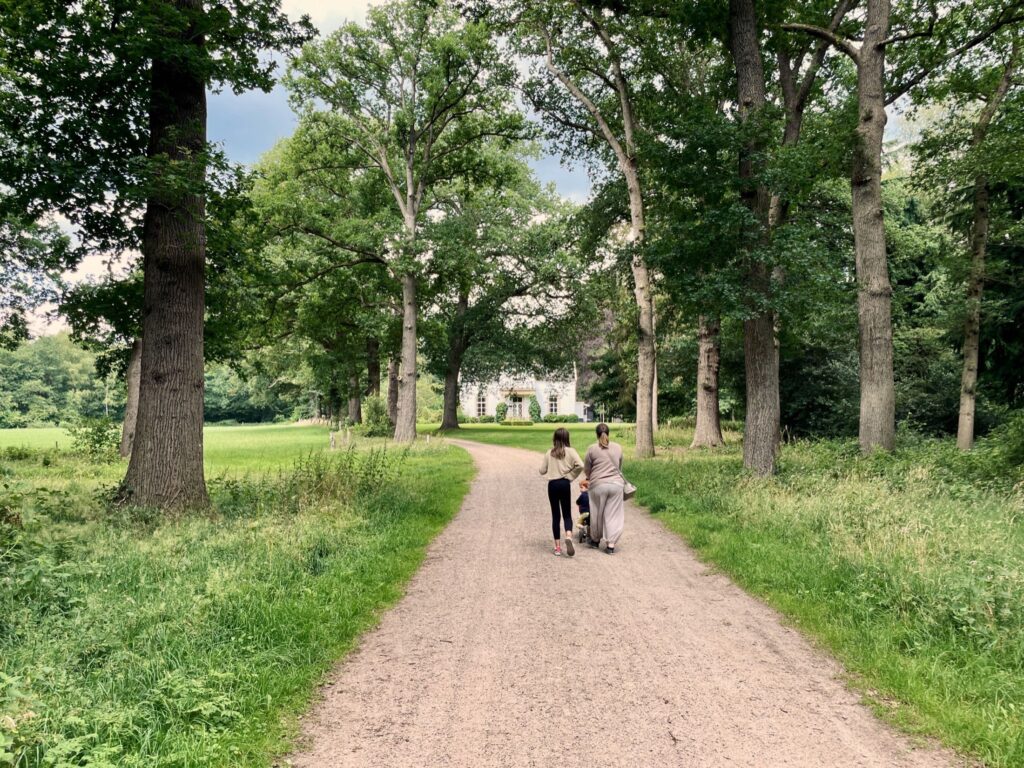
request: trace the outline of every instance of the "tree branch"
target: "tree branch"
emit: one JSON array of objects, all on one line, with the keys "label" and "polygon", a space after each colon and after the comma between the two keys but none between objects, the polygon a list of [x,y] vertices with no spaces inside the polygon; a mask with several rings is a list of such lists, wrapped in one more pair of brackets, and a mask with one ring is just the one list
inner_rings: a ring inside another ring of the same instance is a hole
[{"label": "tree branch", "polygon": [[886,98],[886,105],[891,104],[923,81],[940,66],[962,55],[976,46],[982,43],[1005,26],[1024,21],[1024,14],[1004,18],[1004,13],[1012,8],[1018,10],[1024,6],[1024,0],[1019,0],[1011,6],[1003,9],[993,23],[987,28],[968,40],[952,51],[936,59],[932,65],[926,67],[894,88]]},{"label": "tree branch", "polygon": [[806,33],[819,38],[827,42],[850,57],[853,61],[859,65],[860,58],[858,49],[847,39],[839,36],[834,32],[824,28],[806,24],[796,23],[781,24],[781,28],[790,31],[798,31]]}]

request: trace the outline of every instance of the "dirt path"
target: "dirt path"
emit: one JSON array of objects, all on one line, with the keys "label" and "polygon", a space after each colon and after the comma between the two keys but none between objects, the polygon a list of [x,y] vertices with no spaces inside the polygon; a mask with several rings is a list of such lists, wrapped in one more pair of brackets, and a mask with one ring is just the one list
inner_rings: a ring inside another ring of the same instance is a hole
[{"label": "dirt path", "polygon": [[537,453],[465,442],[480,471],[459,515],[431,547],[424,566],[409,585],[408,594],[338,669],[304,724],[307,750],[290,757],[291,764],[308,768],[377,767],[644,766],[879,766],[949,766],[957,763],[946,753],[918,748],[879,722],[840,681],[841,668],[780,622],[774,612],[698,562],[685,544],[640,509],[627,507],[626,532],[615,556],[580,547],[574,559],[552,556],[545,483],[537,474]]}]

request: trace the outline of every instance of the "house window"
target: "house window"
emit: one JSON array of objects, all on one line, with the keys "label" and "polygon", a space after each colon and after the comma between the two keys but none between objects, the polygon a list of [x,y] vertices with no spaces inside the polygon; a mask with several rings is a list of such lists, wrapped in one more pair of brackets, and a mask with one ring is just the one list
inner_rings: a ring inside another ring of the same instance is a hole
[{"label": "house window", "polygon": [[558,414],[558,396],[555,394],[550,394],[548,400],[548,408],[549,414],[556,415]]},{"label": "house window", "polygon": [[477,401],[476,414],[479,417],[486,415],[486,398],[485,394],[482,390],[478,395]]}]

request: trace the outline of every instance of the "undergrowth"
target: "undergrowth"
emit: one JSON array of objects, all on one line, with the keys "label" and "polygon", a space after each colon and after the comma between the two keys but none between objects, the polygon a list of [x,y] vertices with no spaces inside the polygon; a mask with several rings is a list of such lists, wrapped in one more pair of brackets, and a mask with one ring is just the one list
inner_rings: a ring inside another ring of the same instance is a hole
[{"label": "undergrowth", "polygon": [[0,715],[0,764],[19,768],[87,766],[257,766],[287,748],[294,724],[324,671],[375,621],[380,609],[398,598],[404,583],[419,564],[426,545],[457,510],[473,470],[467,455],[458,449],[438,447],[403,452],[380,448],[305,456],[287,471],[210,482],[211,506],[207,513],[169,520],[149,510],[108,508],[109,488],[58,482],[49,487],[37,476],[43,459],[81,469],[81,460],[42,451],[6,449],[0,459]]}]

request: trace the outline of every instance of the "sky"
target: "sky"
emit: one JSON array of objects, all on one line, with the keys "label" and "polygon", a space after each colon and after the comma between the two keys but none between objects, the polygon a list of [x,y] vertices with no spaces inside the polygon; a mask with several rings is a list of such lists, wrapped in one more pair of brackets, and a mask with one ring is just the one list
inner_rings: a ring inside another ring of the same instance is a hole
[{"label": "sky", "polygon": [[[285,90],[279,86],[269,93],[253,92],[237,95],[229,91],[210,95],[208,133],[211,141],[222,145],[229,158],[236,162],[251,164],[279,140],[288,136],[294,131],[296,119],[288,104]],[[306,13],[322,34],[327,34],[344,22],[364,20],[369,3],[364,0],[283,0],[283,10],[294,19]],[[554,183],[559,194],[577,202],[584,202],[590,193],[590,182],[582,167],[565,167],[557,156],[548,154],[531,163],[540,181]]]},{"label": "sky", "polygon": [[[268,93],[253,91],[237,95],[229,91],[209,94],[208,135],[210,141],[221,145],[230,160],[245,164],[253,164],[279,140],[292,134],[296,126],[296,118],[289,105],[285,90],[280,85]],[[321,34],[328,34],[346,21],[364,21],[369,3],[365,0],[282,0],[282,10],[296,20],[306,13]],[[582,166],[564,166],[557,155],[549,153],[530,161],[540,181],[554,183],[558,194],[581,204],[589,197],[591,186],[588,176]],[[109,256],[97,254],[86,258],[78,268],[65,276],[72,283],[95,279],[110,269]],[[55,314],[55,307],[48,304],[38,309],[29,320],[33,334],[51,333],[66,329],[66,323]],[[121,271],[131,255],[115,264],[114,271]],[[283,64],[278,74],[283,74]]]}]

